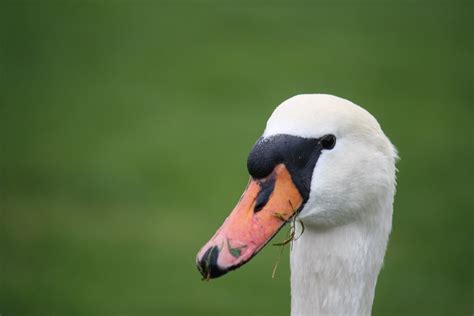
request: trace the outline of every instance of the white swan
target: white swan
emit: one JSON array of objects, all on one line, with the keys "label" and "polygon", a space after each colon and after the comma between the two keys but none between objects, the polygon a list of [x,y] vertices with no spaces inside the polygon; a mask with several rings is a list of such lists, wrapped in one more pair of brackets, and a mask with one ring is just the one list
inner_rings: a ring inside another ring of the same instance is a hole
[{"label": "white swan", "polygon": [[[364,109],[346,100],[331,95],[316,94],[294,96],[277,107],[268,121],[263,135],[257,142],[249,155],[248,168],[251,178],[248,186],[234,210],[214,236],[197,254],[197,265],[205,279],[218,277],[250,260],[278,231],[293,215],[302,222],[305,228],[300,237],[294,241],[290,257],[291,269],[291,315],[370,315],[372,307],[376,282],[383,260],[392,224],[392,208],[396,182],[395,178],[397,153],[395,148],[384,134],[375,118]],[[297,224],[298,236],[303,226]]]}]

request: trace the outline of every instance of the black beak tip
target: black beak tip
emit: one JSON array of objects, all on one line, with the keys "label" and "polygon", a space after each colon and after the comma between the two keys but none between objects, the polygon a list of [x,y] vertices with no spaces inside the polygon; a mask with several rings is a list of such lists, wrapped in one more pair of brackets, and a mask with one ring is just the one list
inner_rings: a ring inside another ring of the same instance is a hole
[{"label": "black beak tip", "polygon": [[207,280],[219,277],[223,275],[229,271],[227,269],[223,269],[217,265],[217,261],[219,254],[219,248],[216,246],[212,246],[206,251],[200,260],[198,259],[196,263],[197,268],[201,274],[203,278],[203,280]]}]

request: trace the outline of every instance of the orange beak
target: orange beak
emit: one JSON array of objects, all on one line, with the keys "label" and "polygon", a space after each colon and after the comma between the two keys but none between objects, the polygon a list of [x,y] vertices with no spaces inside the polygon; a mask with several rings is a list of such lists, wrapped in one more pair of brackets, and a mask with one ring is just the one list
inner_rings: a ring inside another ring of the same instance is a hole
[{"label": "orange beak", "polygon": [[251,179],[239,202],[229,216],[208,243],[197,253],[197,266],[204,279],[216,278],[244,264],[257,254],[296,213],[303,203],[303,199],[297,188],[293,182],[290,174],[284,164],[278,164],[270,175],[263,179]]}]

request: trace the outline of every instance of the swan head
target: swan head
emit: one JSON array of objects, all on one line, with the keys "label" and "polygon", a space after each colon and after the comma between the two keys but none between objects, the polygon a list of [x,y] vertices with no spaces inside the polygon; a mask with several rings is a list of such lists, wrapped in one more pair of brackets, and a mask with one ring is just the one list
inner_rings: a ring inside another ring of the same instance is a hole
[{"label": "swan head", "polygon": [[375,217],[380,210],[379,206],[384,203],[392,203],[395,186],[395,163],[397,156],[395,148],[385,135],[377,121],[369,112],[347,100],[330,95],[318,94],[309,94],[292,97],[279,105],[268,120],[264,133],[251,150],[247,163],[250,179],[248,186],[237,205],[222,226],[197,255],[197,267],[205,279],[217,277],[237,268],[248,261],[265,246],[282,227],[295,216],[305,224],[315,229],[327,228]]}]

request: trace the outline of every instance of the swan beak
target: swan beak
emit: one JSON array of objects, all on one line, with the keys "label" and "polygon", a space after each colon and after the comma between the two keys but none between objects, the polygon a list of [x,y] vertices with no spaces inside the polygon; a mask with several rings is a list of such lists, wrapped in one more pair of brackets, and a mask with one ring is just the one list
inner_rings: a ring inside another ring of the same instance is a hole
[{"label": "swan beak", "polygon": [[241,266],[257,254],[296,213],[303,203],[303,199],[297,188],[293,182],[290,174],[284,164],[278,164],[270,175],[262,179],[251,179],[245,191],[237,205],[209,242],[197,254],[197,267],[205,280],[218,277]]}]

